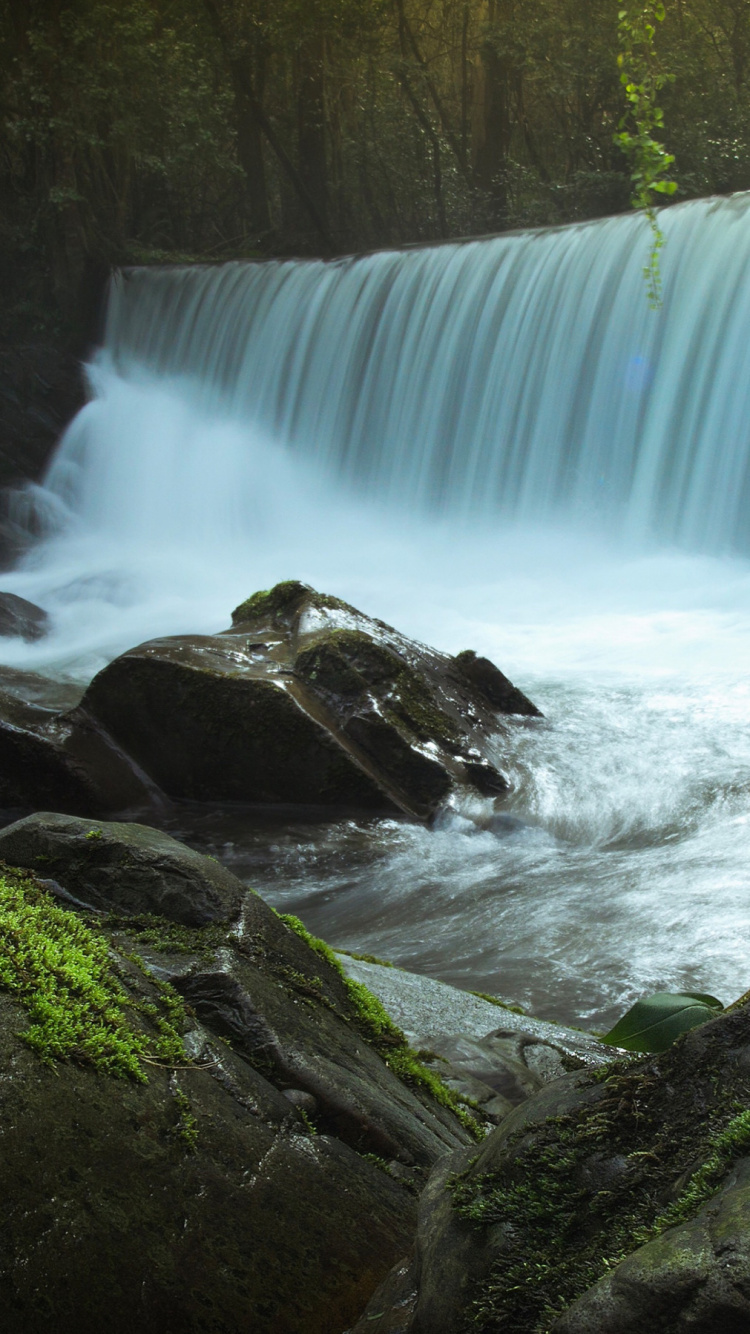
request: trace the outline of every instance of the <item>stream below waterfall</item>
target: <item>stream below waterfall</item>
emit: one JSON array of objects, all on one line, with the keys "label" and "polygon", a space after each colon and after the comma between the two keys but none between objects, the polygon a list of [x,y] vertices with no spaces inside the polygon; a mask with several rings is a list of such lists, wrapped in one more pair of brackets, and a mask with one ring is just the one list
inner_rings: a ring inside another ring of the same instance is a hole
[{"label": "stream below waterfall", "polygon": [[43,532],[1,587],[46,607],[54,629],[40,642],[0,641],[3,664],[82,682],[118,653],[152,636],[222,630],[239,600],[283,578],[302,579],[445,651],[473,648],[491,658],[544,711],[545,721],[521,720],[499,763],[514,785],[501,819],[488,820],[486,802],[445,811],[432,829],[396,820],[185,806],[176,808],[170,829],[214,856],[330,943],[519,1003],[542,1017],[601,1029],[639,995],[661,989],[710,991],[728,1002],[750,986],[750,563],[746,554],[750,487],[750,202],[746,196],[669,210],[663,311],[649,312],[641,277],[644,231],[634,218],[331,265],[295,263],[134,274],[114,284],[105,349],[91,366],[92,399],[67,432],[43,485],[18,498],[18,519]]}]

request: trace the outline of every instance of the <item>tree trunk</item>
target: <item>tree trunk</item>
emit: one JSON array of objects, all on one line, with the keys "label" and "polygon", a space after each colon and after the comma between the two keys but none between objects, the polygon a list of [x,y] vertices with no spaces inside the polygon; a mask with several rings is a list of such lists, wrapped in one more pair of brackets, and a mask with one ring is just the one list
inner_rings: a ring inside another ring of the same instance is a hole
[{"label": "tree trunk", "polygon": [[497,25],[501,15],[501,0],[487,0],[485,37],[480,49],[480,60],[477,70],[474,103],[472,160],[475,183],[489,194],[500,211],[507,207],[507,191],[506,172],[511,130],[510,103],[510,62],[498,49]]},{"label": "tree trunk", "polygon": [[297,59],[297,134],[299,175],[324,224],[328,224],[328,193],[325,112],[325,41],[321,35],[313,33],[306,37],[300,48]]},{"label": "tree trunk", "polygon": [[231,62],[230,71],[234,95],[238,158],[246,179],[248,216],[251,229],[260,234],[270,231],[271,224],[263,146],[262,130],[237,68],[237,62]]}]

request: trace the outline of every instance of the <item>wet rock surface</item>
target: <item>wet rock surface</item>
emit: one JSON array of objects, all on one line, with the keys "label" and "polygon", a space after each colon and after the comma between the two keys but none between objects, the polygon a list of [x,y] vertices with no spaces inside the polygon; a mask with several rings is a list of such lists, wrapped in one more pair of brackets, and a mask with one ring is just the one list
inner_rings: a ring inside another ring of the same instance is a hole
[{"label": "wet rock surface", "polygon": [[[147,643],[119,657],[94,679],[81,705],[163,790],[177,798],[358,807],[427,819],[457,789],[494,797],[508,792],[508,779],[496,766],[497,738],[515,724],[501,717],[503,707],[485,684],[476,685],[465,663],[416,643],[338,600],[291,581],[254,596],[234,611],[232,629],[215,636],[176,637]],[[508,683],[503,703],[517,714],[536,715],[535,707]],[[490,663],[482,671],[506,681]]]},{"label": "wet rock surface", "polygon": [[152,782],[127,757],[91,716],[69,706],[82,694],[78,688],[3,666],[0,670],[0,808],[19,813],[45,808],[83,815],[155,810],[162,799]]},{"label": "wet rock surface", "polygon": [[750,1128],[746,1110],[750,1096],[750,1011],[745,1003],[684,1036],[663,1055],[616,1061],[600,1072],[580,1071],[553,1081],[506,1116],[478,1152],[461,1150],[437,1163],[421,1199],[415,1251],[404,1256],[370,1302],[352,1334],[377,1329],[408,1334],[451,1334],[468,1327],[491,1334],[525,1334],[548,1329],[554,1334],[638,1334],[647,1329],[672,1334],[740,1334],[750,1327],[749,1267],[750,1261]]},{"label": "wet rock surface", "polygon": [[68,893],[98,909],[133,914],[154,914],[193,928],[237,917],[245,891],[241,883],[218,863],[193,851],[163,832],[135,823],[93,822],[60,813],[36,813],[0,830],[0,859],[7,864],[27,868],[42,878],[57,881]]},{"label": "wet rock surface", "polygon": [[49,625],[48,614],[40,607],[16,595],[0,591],[0,637],[9,637],[16,636],[28,641],[35,641],[43,637],[47,633]]},{"label": "wet rock surface", "polygon": [[[199,931],[155,918],[75,913],[109,940],[109,954],[135,1004],[153,999],[153,988],[170,981],[189,1002],[184,1023],[185,1057],[177,1067],[151,1062],[146,1084],[114,1079],[69,1062],[47,1067],[22,1041],[29,1018],[15,1001],[0,991],[0,1190],[5,1203],[0,1224],[0,1301],[8,1334],[46,1334],[50,1331],[177,1333],[335,1334],[349,1327],[414,1234],[417,1188],[435,1161],[471,1141],[462,1123],[422,1085],[405,1082],[388,1066],[399,1043],[376,1023],[333,963],[250,893],[232,931],[215,923]],[[72,897],[82,881],[58,867],[58,886]],[[219,869],[202,857],[206,881]],[[186,1108],[195,1134],[184,1133]],[[129,849],[127,825],[120,845]]]}]

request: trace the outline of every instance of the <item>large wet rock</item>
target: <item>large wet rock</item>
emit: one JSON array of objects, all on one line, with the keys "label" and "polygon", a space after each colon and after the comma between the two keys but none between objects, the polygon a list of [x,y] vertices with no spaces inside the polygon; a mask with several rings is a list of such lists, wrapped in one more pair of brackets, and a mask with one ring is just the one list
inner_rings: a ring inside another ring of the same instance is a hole
[{"label": "large wet rock", "polygon": [[99,909],[134,914],[155,914],[193,928],[237,917],[245,891],[240,881],[213,859],[198,854],[165,833],[136,823],[93,822],[61,813],[36,813],[0,830],[0,861],[29,869],[41,877],[59,882],[71,895]]},{"label": "large wet rock", "polygon": [[38,675],[3,667],[0,671],[0,808],[16,813],[43,808],[90,816],[129,811],[146,811],[158,808],[162,799],[152,782],[132,762],[92,716],[71,706],[82,693],[78,688],[51,681]]},{"label": "large wet rock", "polygon": [[[188,1036],[206,1067],[178,1072],[151,1070],[148,1086],[126,1086],[68,1065],[47,1070],[14,1036],[24,1025],[21,1010],[0,997],[0,1112],[4,1149],[0,1165],[0,1186],[4,1203],[0,1225],[0,1297],[6,1334],[85,1334],[180,1331],[186,1334],[326,1334],[346,1328],[389,1262],[408,1241],[413,1227],[414,1198],[403,1186],[333,1136],[310,1134],[290,1102],[198,1027]],[[180,1094],[188,1099],[199,1131],[196,1151],[187,1154],[179,1139]]]},{"label": "large wet rock", "polygon": [[427,818],[456,790],[465,789],[491,797],[506,794],[509,784],[496,759],[514,726],[501,711],[532,715],[539,711],[489,663],[466,653],[455,659],[414,642],[342,602],[291,581],[251,598],[234,611],[232,628],[220,635],[153,640],[119,657],[94,679],[81,705],[168,794],[182,798],[360,807]]},{"label": "large wet rock", "polygon": [[547,1328],[554,1334],[640,1334],[645,1328],[679,1334],[740,1334],[750,1327],[750,1169],[746,1155],[750,1137],[746,1110],[750,1096],[750,1010],[745,1003],[686,1035],[663,1055],[616,1062],[599,1073],[579,1072],[554,1081],[507,1116],[477,1152],[461,1151],[438,1163],[422,1196],[415,1249],[401,1260],[355,1327],[356,1334],[374,1328],[405,1334],[450,1334],[467,1327],[490,1334],[523,1334]]},{"label": "large wet rock", "polygon": [[[404,1045],[376,1024],[336,967],[297,930],[292,930],[256,896],[249,895],[235,929],[175,927],[157,918],[83,917],[108,940],[108,957],[133,1001],[136,1020],[148,1028],[160,985],[169,980],[191,1002],[185,1022],[185,1055],[176,1069],[147,1065],[148,1084],[129,1083],[68,1063],[47,1067],[23,1044],[27,1013],[0,991],[0,1117],[4,1150],[0,1158],[0,1300],[7,1334],[46,1334],[51,1329],[84,1334],[179,1331],[188,1334],[342,1334],[414,1235],[416,1184],[439,1158],[470,1141],[462,1123],[423,1086],[410,1086],[388,1066]],[[198,1136],[184,1135],[186,1108]],[[78,886],[61,871],[59,889]]]}]

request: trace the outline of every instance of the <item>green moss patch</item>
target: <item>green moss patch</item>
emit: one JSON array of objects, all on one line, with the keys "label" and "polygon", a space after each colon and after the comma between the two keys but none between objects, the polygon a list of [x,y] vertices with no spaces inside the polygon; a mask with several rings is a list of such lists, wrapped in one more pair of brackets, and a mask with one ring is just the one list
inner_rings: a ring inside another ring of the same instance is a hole
[{"label": "green moss patch", "polygon": [[151,1000],[130,992],[125,985],[126,977],[112,957],[110,942],[73,912],[63,908],[30,877],[5,867],[0,875],[0,986],[27,1010],[31,1023],[19,1037],[45,1062],[71,1060],[111,1075],[146,1082],[143,1062],[168,1063],[187,1060],[179,1030],[185,1019],[183,1003],[170,986],[148,982],[155,998]]},{"label": "green moss patch", "polygon": [[346,604],[331,596],[317,593],[302,582],[293,579],[276,584],[272,589],[257,591],[232,611],[232,624],[237,625],[250,622],[280,619],[288,621],[295,615],[305,602],[312,606],[322,609],[346,609]]},{"label": "green moss patch", "polygon": [[116,934],[121,934],[143,946],[167,954],[189,954],[201,958],[228,943],[229,935],[227,928],[219,924],[214,924],[203,927],[188,927],[151,914],[127,915],[108,914],[100,919],[101,925]]},{"label": "green moss patch", "polygon": [[394,964],[371,954],[356,953],[352,951],[344,950],[340,950],[336,952],[354,960],[369,963],[388,968],[396,968]]},{"label": "green moss patch", "polygon": [[296,916],[281,914],[281,920],[306,942],[308,946],[328,962],[343,980],[352,1006],[353,1016],[363,1034],[398,1078],[408,1085],[425,1090],[441,1105],[449,1108],[476,1139],[482,1140],[485,1132],[467,1109],[468,1103],[452,1090],[435,1074],[424,1066],[407,1042],[404,1033],[393,1022],[382,1004],[363,983],[348,978],[333,949],[323,941],[311,935]]},{"label": "green moss patch", "polygon": [[491,1004],[499,1008],[520,1016],[529,1017],[527,1011],[521,1006],[505,1002],[492,994],[479,991],[471,991],[470,994]]}]

